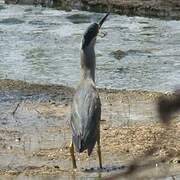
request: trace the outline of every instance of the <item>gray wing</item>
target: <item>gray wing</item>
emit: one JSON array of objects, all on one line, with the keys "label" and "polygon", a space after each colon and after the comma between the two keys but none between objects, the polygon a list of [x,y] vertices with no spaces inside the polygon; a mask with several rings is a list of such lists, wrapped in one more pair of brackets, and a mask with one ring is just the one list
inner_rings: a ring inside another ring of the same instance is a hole
[{"label": "gray wing", "polygon": [[71,124],[73,135],[73,142],[75,145],[77,151],[80,152],[85,151],[83,150],[88,149],[88,154],[90,155],[93,149],[98,137],[99,130],[99,126],[101,115],[101,105],[99,97],[97,92],[94,86],[92,85],[82,84],[77,90],[74,97],[72,105],[71,118],[70,124]]}]

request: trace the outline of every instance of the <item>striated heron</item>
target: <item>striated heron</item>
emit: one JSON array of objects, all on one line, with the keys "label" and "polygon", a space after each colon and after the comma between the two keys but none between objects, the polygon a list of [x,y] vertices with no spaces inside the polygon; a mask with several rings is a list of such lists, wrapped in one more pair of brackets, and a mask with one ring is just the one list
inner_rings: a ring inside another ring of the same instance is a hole
[{"label": "striated heron", "polygon": [[96,66],[95,53],[94,46],[95,48],[96,38],[102,25],[108,16],[109,14],[108,12],[100,21],[99,23],[94,23],[89,26],[85,32],[82,39],[81,54],[81,79],[74,96],[71,109],[71,116],[70,123],[72,130],[72,141],[70,147],[70,151],[72,159],[73,168],[77,168],[76,163],[74,152],[74,145],[76,150],[76,151],[80,153],[87,149],[89,157],[97,141],[97,151],[99,159],[99,165],[101,169],[102,167],[101,151],[100,144],[100,130],[101,108],[101,103],[95,84],[95,70]]}]

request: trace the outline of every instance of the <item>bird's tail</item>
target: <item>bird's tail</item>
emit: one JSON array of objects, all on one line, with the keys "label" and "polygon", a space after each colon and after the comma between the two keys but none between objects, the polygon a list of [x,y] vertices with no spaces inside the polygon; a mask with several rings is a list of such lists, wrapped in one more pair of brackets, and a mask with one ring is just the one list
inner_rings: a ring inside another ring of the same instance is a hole
[{"label": "bird's tail", "polygon": [[80,137],[82,136],[73,136],[72,140],[73,139],[74,146],[75,144],[76,151],[80,153],[87,149],[87,148],[82,138]]},{"label": "bird's tail", "polygon": [[80,153],[81,153],[86,150],[88,150],[88,156],[90,156],[94,147],[95,143],[87,143],[83,138],[82,140],[81,136],[75,136],[77,137],[73,136],[73,142],[75,146],[76,151]]}]

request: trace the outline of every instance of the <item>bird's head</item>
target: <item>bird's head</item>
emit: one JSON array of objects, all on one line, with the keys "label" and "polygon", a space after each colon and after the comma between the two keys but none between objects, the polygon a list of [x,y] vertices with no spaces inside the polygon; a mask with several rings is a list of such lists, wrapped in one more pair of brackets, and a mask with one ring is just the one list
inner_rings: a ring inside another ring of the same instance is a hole
[{"label": "bird's head", "polygon": [[99,23],[94,23],[89,26],[85,32],[83,36],[82,43],[82,49],[84,49],[90,46],[94,46],[96,41],[96,38],[102,25],[108,16],[109,14],[108,12],[100,21]]}]

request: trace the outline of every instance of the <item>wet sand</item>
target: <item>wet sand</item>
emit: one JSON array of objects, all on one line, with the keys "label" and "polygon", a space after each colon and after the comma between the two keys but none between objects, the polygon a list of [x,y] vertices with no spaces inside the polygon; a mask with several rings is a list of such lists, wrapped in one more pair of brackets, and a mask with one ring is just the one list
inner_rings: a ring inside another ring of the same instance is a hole
[{"label": "wet sand", "polygon": [[[138,158],[138,162],[142,167],[152,159],[154,164],[150,167],[143,169],[142,173],[135,174],[136,176],[147,177],[152,177],[151,170],[156,169],[155,177],[161,177],[173,175],[180,173],[180,145],[179,141],[180,133],[180,125],[179,116],[174,117],[171,125],[164,126],[158,122],[158,117],[156,111],[156,100],[163,93],[140,91],[112,90],[99,89],[102,103],[101,138],[102,154],[104,167],[103,172],[99,174],[97,155],[95,148],[91,157],[89,159],[86,152],[76,155],[78,168],[76,172],[72,171],[71,159],[69,152],[69,146],[71,139],[71,131],[69,127],[70,106],[74,90],[72,88],[59,85],[48,85],[30,84],[22,81],[4,80],[0,80],[0,110],[1,114],[0,121],[1,125],[0,130],[0,175],[10,178],[15,177],[21,179],[42,179],[40,178],[54,179],[62,177],[65,179],[75,179],[81,177],[96,177],[100,175],[103,177],[114,173],[126,171],[129,163]],[[146,153],[152,151],[148,157]]]}]

